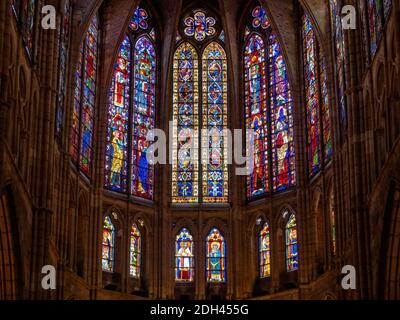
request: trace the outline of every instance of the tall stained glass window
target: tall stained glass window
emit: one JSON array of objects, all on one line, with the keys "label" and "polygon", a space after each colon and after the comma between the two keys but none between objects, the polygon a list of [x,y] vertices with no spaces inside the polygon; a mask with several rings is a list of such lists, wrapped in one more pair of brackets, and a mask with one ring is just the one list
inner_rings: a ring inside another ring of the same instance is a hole
[{"label": "tall stained glass window", "polygon": [[197,53],[193,46],[187,42],[183,42],[177,49],[174,56],[174,65],[173,76],[174,80],[173,91],[173,134],[174,138],[173,143],[173,161],[172,186],[173,202],[198,202],[199,196],[199,188],[198,183],[199,179],[198,144],[199,118],[199,88],[198,57]]},{"label": "tall stained glass window", "polygon": [[147,151],[150,145],[147,139],[147,135],[155,126],[155,117],[157,70],[157,59],[155,43],[156,33],[151,23],[149,15],[145,9],[137,7],[130,24],[130,29],[122,42],[114,69],[111,87],[109,92],[108,125],[105,172],[105,187],[111,190],[150,200],[153,200],[154,186],[154,166],[148,162]]},{"label": "tall stained glass window", "polygon": [[336,62],[334,67],[336,72],[337,92],[339,103],[339,117],[340,123],[342,128],[347,128],[347,112],[345,91],[346,89],[346,75],[345,54],[346,56],[345,47],[345,43],[342,25],[341,16],[341,0],[330,0],[330,8],[331,18],[332,34],[334,43],[335,61]]},{"label": "tall stained glass window", "polygon": [[194,245],[193,238],[188,229],[183,228],[176,237],[175,246],[175,280],[179,282],[192,282],[194,279]]},{"label": "tall stained glass window", "polygon": [[366,60],[367,64],[372,61],[374,57],[378,47],[379,42],[381,38],[383,26],[388,20],[392,5],[392,0],[359,0],[359,7],[361,15],[363,30],[364,44]]},{"label": "tall stained glass window", "polygon": [[332,134],[331,127],[330,104],[330,99],[328,91],[328,81],[325,58],[322,55],[321,50],[319,60],[320,64],[319,67],[321,82],[321,120],[322,124],[323,154],[324,160],[326,164],[332,159],[333,149]]},{"label": "tall stained glass window", "polygon": [[108,215],[104,221],[103,225],[102,248],[102,267],[103,271],[110,272],[114,272],[115,252],[115,229],[110,217]]},{"label": "tall stained glass window", "polygon": [[136,224],[131,225],[130,238],[130,276],[134,277],[135,278],[140,278],[141,271],[142,249],[142,241],[141,234]]},{"label": "tall stained glass window", "polygon": [[330,161],[332,154],[332,147],[331,130],[329,108],[329,100],[326,67],[325,60],[320,49],[318,41],[312,23],[307,14],[303,15],[303,54],[304,68],[305,98],[307,118],[308,146],[308,164],[309,176],[312,177],[318,173],[322,168],[324,163]]},{"label": "tall stained glass window", "polygon": [[70,24],[71,6],[69,0],[64,1],[64,6],[61,18],[61,22],[59,38],[59,58],[58,73],[59,71],[58,80],[58,93],[56,110],[55,129],[56,135],[60,138],[62,132],[64,113],[64,109],[66,89],[67,72],[66,68],[68,61],[68,57],[70,30]]},{"label": "tall stained glass window", "polygon": [[224,238],[218,229],[214,228],[210,231],[207,237],[206,244],[206,272],[207,282],[226,282],[226,251],[225,242]]},{"label": "tall stained glass window", "polygon": [[73,161],[86,176],[90,178],[92,172],[93,142],[94,118],[95,115],[96,95],[97,62],[98,54],[99,28],[97,15],[94,15],[81,48],[79,60],[75,75],[74,105],[72,118],[71,139],[70,153]]},{"label": "tall stained glass window", "polygon": [[318,46],[316,36],[311,22],[308,15],[303,15],[303,32],[304,64],[304,75],[306,98],[307,121],[308,137],[308,147],[309,175],[314,175],[320,171],[322,163],[321,159],[320,126],[320,80],[318,70]]},{"label": "tall stained glass window", "polygon": [[118,55],[111,86],[110,98],[108,114],[108,130],[106,152],[106,175],[105,179],[107,187],[114,191],[127,192],[128,182],[128,171],[129,123],[131,68],[131,43],[129,37],[126,36],[121,45],[120,50]]},{"label": "tall stained glass window", "polygon": [[269,138],[268,95],[267,90],[268,86],[267,75],[267,68],[266,47],[263,39],[257,34],[252,34],[247,43],[245,51],[245,93],[246,97],[245,102],[247,128],[254,129],[254,172],[247,178],[248,188],[248,198],[256,197],[267,193],[270,189],[270,165]]},{"label": "tall stained glass window", "polygon": [[271,29],[271,24],[263,7],[257,6],[252,11],[245,32],[244,63],[244,88],[245,98],[246,128],[254,131],[254,140],[252,146],[253,156],[253,171],[247,178],[247,199],[252,200],[274,192],[284,191],[296,184],[295,171],[295,163],[292,110],[292,96],[287,74],[286,66],[278,39]]},{"label": "tall stained glass window", "polygon": [[271,276],[271,248],[270,229],[268,223],[265,223],[262,229],[259,234],[259,277],[262,278],[267,278]]},{"label": "tall stained glass window", "polygon": [[30,59],[33,59],[35,35],[35,30],[37,23],[36,19],[37,19],[36,15],[38,8],[38,0],[13,0],[11,7],[19,23],[26,51]]},{"label": "tall stained glass window", "polygon": [[272,163],[272,183],[274,192],[286,190],[295,185],[296,181],[295,172],[295,163],[294,140],[292,105],[292,97],[285,63],[283,58],[283,54],[276,35],[271,35],[269,39],[269,52],[270,92],[271,108],[270,112],[271,116]]},{"label": "tall stained glass window", "polygon": [[297,224],[296,219],[294,214],[291,214],[288,220],[286,227],[285,235],[286,241],[286,270],[289,272],[296,271],[298,268],[298,257],[297,234]]},{"label": "tall stained glass window", "polygon": [[[228,74],[227,60],[220,29],[215,18],[207,16],[206,12],[202,10],[195,10],[183,19],[179,34],[185,35],[177,38],[177,48],[174,55],[173,74],[173,108],[172,112],[173,128],[172,134],[173,138],[172,149],[173,160],[172,167],[172,203],[228,203],[228,163],[226,130],[228,126],[228,87],[227,82]],[[203,42],[207,39],[212,40],[206,47]],[[204,130],[200,138],[200,129]],[[201,73],[198,69],[201,64]],[[201,144],[201,153],[198,152]]]},{"label": "tall stained glass window", "polygon": [[227,106],[228,102],[227,69],[226,55],[224,49],[217,42],[213,42],[206,47],[203,53],[202,64],[203,75],[202,79],[203,85],[202,113],[203,115],[202,128],[211,133],[208,137],[202,137],[202,142],[206,141],[206,147],[202,146],[203,157],[208,159],[207,163],[203,163],[203,202],[228,202],[228,177],[227,140],[224,136],[224,132],[227,128]]}]

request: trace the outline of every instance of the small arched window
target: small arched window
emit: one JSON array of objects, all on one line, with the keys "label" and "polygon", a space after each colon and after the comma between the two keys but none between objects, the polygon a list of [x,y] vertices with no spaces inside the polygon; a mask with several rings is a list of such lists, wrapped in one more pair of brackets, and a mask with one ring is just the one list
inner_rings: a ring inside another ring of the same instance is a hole
[{"label": "small arched window", "polygon": [[178,282],[192,282],[194,279],[194,245],[193,238],[188,229],[183,228],[176,237],[175,246],[175,280]]},{"label": "small arched window", "polygon": [[218,229],[214,228],[210,231],[207,237],[206,244],[206,272],[207,282],[226,282],[226,252],[225,241],[223,236]]},{"label": "small arched window", "polygon": [[298,261],[297,228],[297,224],[296,219],[294,214],[291,214],[286,225],[285,235],[286,241],[286,268],[287,272],[297,271],[298,267]]},{"label": "small arched window", "polygon": [[106,216],[103,223],[102,242],[102,267],[103,271],[110,272],[114,272],[115,254],[115,228],[110,217]]},{"label": "small arched window", "polygon": [[141,273],[142,249],[142,239],[140,231],[135,223],[131,226],[130,239],[130,276],[134,277],[135,278],[140,278]]},{"label": "small arched window", "polygon": [[262,278],[267,278],[271,276],[271,244],[270,231],[269,224],[265,223],[259,234],[259,277]]}]

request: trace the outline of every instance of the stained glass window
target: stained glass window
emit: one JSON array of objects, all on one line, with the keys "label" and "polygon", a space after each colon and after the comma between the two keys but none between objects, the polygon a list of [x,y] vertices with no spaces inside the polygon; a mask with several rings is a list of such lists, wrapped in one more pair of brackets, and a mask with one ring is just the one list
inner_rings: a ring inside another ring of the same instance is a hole
[{"label": "stained glass window", "polygon": [[112,81],[108,114],[108,130],[106,150],[106,171],[105,182],[107,187],[112,190],[122,192],[127,192],[128,168],[128,144],[129,122],[130,88],[131,60],[131,42],[127,35],[121,45],[116,64],[114,68],[114,73]]},{"label": "stained glass window", "polygon": [[388,20],[389,16],[391,10],[392,2],[391,0],[360,0],[359,5],[362,18],[365,53],[367,63],[371,62],[377,50],[380,39],[382,33],[383,25]]},{"label": "stained glass window", "polygon": [[224,238],[218,229],[214,228],[210,231],[207,237],[206,246],[206,272],[207,282],[226,282],[226,251],[225,242]]},{"label": "stained glass window", "polygon": [[[227,58],[223,43],[225,35],[219,27],[215,18],[207,16],[204,10],[194,10],[193,16],[189,15],[182,20],[182,33],[184,37],[179,36],[179,42],[174,55],[173,74],[173,134],[172,153],[173,160],[172,167],[172,203],[228,203],[228,131],[228,73]],[[208,38],[215,39],[204,47],[199,43],[192,45],[186,38],[193,38],[199,42]],[[198,69],[201,62],[201,71]]]},{"label": "stained glass window", "polygon": [[34,50],[35,32],[37,3],[37,0],[24,0],[23,3],[23,13],[24,17],[23,24],[23,38],[25,43],[26,49],[30,57],[32,58],[33,50]]},{"label": "stained glass window", "polygon": [[155,97],[156,75],[156,56],[155,49],[152,42],[146,35],[137,40],[135,47],[134,58],[134,80],[135,86],[134,90],[133,115],[132,160],[132,178],[131,191],[133,195],[148,199],[153,199],[153,185],[154,175],[153,166],[148,163],[147,158],[147,151],[149,144],[146,138],[149,131],[155,128]]},{"label": "stained glass window", "polygon": [[315,33],[311,21],[306,13],[303,17],[303,25],[304,71],[304,75],[306,98],[307,122],[308,136],[308,155],[309,167],[308,167],[310,176],[314,175],[320,171],[322,164],[321,158],[320,123],[320,81],[318,69],[318,63],[319,59],[318,54],[318,46]]},{"label": "stained glass window", "polygon": [[225,134],[227,127],[227,97],[228,93],[227,84],[227,64],[225,51],[218,43],[213,42],[208,45],[204,51],[202,60],[203,66],[203,75],[202,79],[203,83],[203,125],[202,127],[210,133],[208,137],[201,137],[207,141],[207,147],[202,150],[209,159],[206,164],[203,164],[203,202],[228,202],[228,176],[227,139]]},{"label": "stained glass window", "polygon": [[260,6],[258,6],[253,10],[252,15],[254,19],[253,20],[253,24],[252,22],[254,28],[257,28],[261,26],[264,29],[268,29],[270,26],[270,22],[264,8]]},{"label": "stained glass window", "polygon": [[141,234],[138,228],[134,223],[131,227],[130,238],[130,276],[137,278],[141,277],[140,276],[141,261],[142,257],[141,253],[142,247],[142,241]]},{"label": "stained glass window", "polygon": [[115,250],[115,229],[113,224],[109,216],[107,216],[104,221],[103,225],[102,256],[102,267],[103,271],[110,272],[114,272]]},{"label": "stained glass window", "polygon": [[[156,91],[157,59],[154,41],[156,35],[153,27],[148,35],[146,30],[150,29],[151,22],[145,9],[137,8],[131,23],[131,34],[126,35],[121,45],[118,57],[114,69],[114,74],[109,94],[108,129],[108,136],[106,149],[105,180],[105,186],[110,190],[123,193],[129,193],[134,196],[150,200],[153,200],[154,166],[147,161],[147,152],[149,145],[147,138],[148,132],[155,128],[155,111]],[[146,27],[140,23],[146,19]]]},{"label": "stained glass window", "polygon": [[192,282],[194,279],[194,245],[193,238],[188,229],[183,228],[176,237],[175,250],[175,280],[179,282]]},{"label": "stained glass window", "polygon": [[265,223],[263,228],[262,229],[259,234],[259,274],[260,278],[267,278],[271,276],[271,248],[270,229],[268,223]]},{"label": "stained glass window", "polygon": [[183,42],[177,49],[174,56],[173,73],[173,156],[172,189],[172,202],[198,202],[199,192],[198,181],[198,144],[197,140],[199,127],[199,88],[198,57],[197,53],[193,46],[187,42]]},{"label": "stained glass window", "polygon": [[345,78],[346,74],[345,57],[345,45],[340,12],[341,12],[341,7],[340,0],[330,0],[331,21],[335,55],[336,78],[338,90],[339,110],[339,118],[342,129],[347,127],[347,113],[345,92],[346,88],[346,83]]},{"label": "stained glass window", "polygon": [[97,67],[98,45],[99,33],[97,16],[95,15],[92,20],[81,48],[79,61],[75,76],[74,106],[72,123],[71,138],[71,146],[70,153],[73,161],[77,164],[79,168],[87,177],[91,177],[91,167],[93,152],[93,133],[95,109],[96,87]]},{"label": "stained glass window", "polygon": [[154,28],[153,27],[149,33],[150,38],[154,41],[156,41],[156,33]]},{"label": "stained glass window", "polygon": [[244,60],[245,66],[245,97],[246,119],[246,127],[254,130],[254,168],[252,173],[247,178],[247,195],[249,199],[265,194],[270,190],[269,143],[268,137],[269,133],[268,100],[268,91],[266,48],[264,41],[260,35],[254,33],[248,40],[245,50],[245,56]]},{"label": "stained glass window", "polygon": [[80,116],[81,105],[82,87],[82,70],[83,66],[82,62],[83,52],[83,45],[81,45],[79,52],[79,59],[77,67],[75,71],[74,78],[75,85],[74,88],[74,105],[72,115],[72,119],[70,149],[70,154],[74,162],[77,162],[79,157],[79,138]]},{"label": "stained glass window", "polygon": [[295,158],[293,133],[292,100],[290,85],[288,79],[286,66],[278,39],[271,29],[271,24],[263,7],[258,6],[252,10],[248,24],[245,29],[244,72],[244,77],[246,124],[246,128],[254,131],[254,140],[252,144],[253,160],[253,171],[247,178],[247,199],[253,200],[273,192],[283,191],[295,185],[296,181],[294,162]]},{"label": "stained glass window", "polygon": [[272,183],[274,192],[287,190],[289,188],[294,186],[296,182],[295,167],[294,134],[293,127],[292,102],[292,96],[286,68],[286,64],[283,58],[283,54],[277,38],[274,34],[269,37],[269,86],[270,106],[272,153]]},{"label": "stained glass window", "polygon": [[319,57],[320,65],[321,89],[321,110],[322,114],[321,117],[323,132],[323,146],[324,160],[327,164],[332,158],[333,151],[332,138],[331,128],[330,105],[330,100],[328,90],[328,82],[325,58],[322,56],[322,52],[320,50],[320,59]]},{"label": "stained glass window", "polygon": [[286,231],[285,235],[286,239],[286,270],[289,272],[296,271],[298,268],[298,257],[297,234],[297,224],[296,219],[294,214],[292,214],[289,218],[286,227]]},{"label": "stained glass window", "polygon": [[367,9],[368,23],[370,39],[370,50],[371,58],[375,54],[377,49],[378,43],[379,33],[378,24],[379,18],[377,15],[376,0],[367,0]]},{"label": "stained glass window", "polygon": [[131,29],[135,31],[139,29],[139,28],[145,30],[148,28],[148,24],[147,19],[148,19],[148,15],[145,9],[144,9],[137,7],[131,20],[131,25],[130,23]]},{"label": "stained glass window", "polygon": [[304,80],[305,86],[307,119],[308,145],[308,164],[309,176],[313,177],[322,169],[323,165],[331,160],[332,154],[332,142],[329,107],[330,101],[328,91],[328,83],[325,59],[320,48],[313,25],[307,14],[303,15],[303,48],[304,70]]},{"label": "stained glass window", "polygon": [[38,6],[38,0],[12,0],[12,9],[20,25],[21,29],[22,36],[24,43],[26,51],[30,59],[33,59],[33,55],[35,36],[36,18],[36,13]]},{"label": "stained glass window", "polygon": [[185,30],[185,34],[190,37],[194,37],[197,41],[201,41],[205,40],[207,36],[213,36],[216,32],[215,28],[213,27],[216,23],[215,18],[211,17],[207,17],[205,11],[199,10],[195,12],[193,17],[189,16],[184,19],[184,23],[186,27]]},{"label": "stained glass window", "polygon": [[225,41],[225,34],[223,30],[222,30],[220,34],[219,39],[220,40],[223,42]]},{"label": "stained glass window", "polygon": [[58,87],[58,92],[56,112],[56,117],[55,121],[56,127],[55,131],[57,136],[61,137],[63,123],[65,98],[66,90],[66,80],[67,72],[66,68],[68,60],[69,39],[70,27],[70,21],[71,7],[69,1],[70,0],[66,0],[64,4],[63,13],[62,12],[59,40],[59,64],[58,68],[59,72]]}]

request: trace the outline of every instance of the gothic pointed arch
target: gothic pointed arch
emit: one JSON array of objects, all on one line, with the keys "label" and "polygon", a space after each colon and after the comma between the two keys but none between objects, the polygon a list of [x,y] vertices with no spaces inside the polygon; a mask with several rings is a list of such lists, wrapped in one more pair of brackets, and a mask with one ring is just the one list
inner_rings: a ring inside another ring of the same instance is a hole
[{"label": "gothic pointed arch", "polygon": [[244,42],[243,55],[244,92],[245,124],[246,129],[254,131],[254,139],[247,147],[253,156],[252,171],[247,178],[247,200],[251,201],[275,193],[286,191],[296,185],[295,155],[294,142],[293,113],[292,115],[293,103],[292,94],[283,53],[277,36],[272,28],[271,22],[264,7],[257,5],[251,7],[246,19],[243,35]]},{"label": "gothic pointed arch", "polygon": [[156,97],[158,85],[157,78],[158,69],[157,44],[157,33],[150,11],[139,5],[134,11],[126,34],[120,46],[109,92],[107,123],[108,121],[105,167],[105,187],[109,190],[148,200],[154,200],[154,166],[149,162],[147,153],[149,146],[147,136],[150,131],[155,128],[156,114]]},{"label": "gothic pointed arch", "polygon": [[220,21],[215,13],[211,10],[196,7],[185,12],[180,19],[173,62],[172,122],[173,120],[172,145],[172,203],[229,203],[228,140],[226,133],[228,126],[228,65],[224,42],[224,36]]}]

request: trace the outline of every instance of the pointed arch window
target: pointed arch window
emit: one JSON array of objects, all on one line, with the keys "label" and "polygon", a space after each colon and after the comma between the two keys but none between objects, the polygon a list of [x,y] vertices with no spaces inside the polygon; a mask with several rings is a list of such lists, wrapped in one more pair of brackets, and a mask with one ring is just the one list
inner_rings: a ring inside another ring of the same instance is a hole
[{"label": "pointed arch window", "polygon": [[275,192],[285,191],[296,184],[294,140],[292,109],[292,96],[285,63],[279,42],[271,28],[271,24],[263,7],[257,6],[252,11],[245,28],[244,35],[245,44],[244,49],[244,85],[246,128],[254,131],[254,140],[252,148],[254,157],[254,169],[247,179],[247,200],[253,200]]},{"label": "pointed arch window", "polygon": [[136,278],[140,278],[141,271],[142,251],[142,238],[141,233],[136,224],[132,224],[130,234],[130,276]]},{"label": "pointed arch window", "polygon": [[67,66],[69,54],[70,25],[70,20],[72,7],[69,0],[65,0],[63,8],[60,25],[59,45],[58,82],[58,92],[56,109],[55,126],[55,134],[61,140],[62,130],[64,123],[65,100],[67,81]]},{"label": "pointed arch window", "polygon": [[359,9],[361,14],[361,18],[363,30],[364,46],[365,55],[366,59],[366,64],[369,64],[373,59],[377,50],[382,34],[382,30],[384,25],[389,18],[391,10],[392,4],[392,0],[358,0],[359,5]]},{"label": "pointed arch window", "polygon": [[330,8],[331,18],[332,34],[334,45],[335,63],[336,61],[335,67],[334,65],[335,70],[337,86],[338,87],[337,92],[339,103],[339,117],[340,123],[342,128],[347,128],[347,112],[345,90],[346,92],[346,67],[345,62],[346,50],[341,18],[341,13],[342,5],[341,0],[330,0]]},{"label": "pointed arch window", "polygon": [[203,111],[202,109],[203,119],[202,128],[211,132],[210,137],[202,137],[202,142],[206,141],[207,147],[204,151],[207,155],[210,161],[203,165],[203,202],[215,203],[216,202],[227,202],[228,198],[228,171],[227,140],[224,136],[224,132],[227,128],[228,96],[227,73],[227,64],[225,51],[219,43],[215,42],[211,42],[206,48],[203,53],[202,64],[203,76],[202,80],[203,84]]},{"label": "pointed arch window", "polygon": [[267,278],[271,276],[271,244],[270,231],[269,224],[265,223],[259,234],[259,277],[262,278]]},{"label": "pointed arch window", "polygon": [[303,45],[304,77],[307,119],[308,155],[308,164],[309,176],[312,177],[319,173],[325,164],[331,160],[332,154],[332,145],[331,130],[329,108],[329,99],[325,59],[322,54],[312,23],[308,15],[304,13],[303,18]]},{"label": "pointed arch window", "polygon": [[115,256],[115,228],[110,217],[106,216],[104,220],[103,226],[102,241],[102,267],[103,271],[110,272],[114,272]]},{"label": "pointed arch window", "polygon": [[207,237],[206,244],[206,274],[207,282],[219,282],[221,283],[226,282],[226,246],[225,241],[223,236],[218,229],[214,228],[210,231]]},{"label": "pointed arch window", "polygon": [[85,174],[88,178],[91,178],[92,172],[93,144],[93,137],[96,97],[97,64],[99,44],[99,27],[97,15],[94,15],[90,24],[84,41],[82,45],[81,44],[78,66],[75,73],[74,105],[72,118],[71,139],[70,153],[72,160],[77,166],[81,172]]},{"label": "pointed arch window", "polygon": [[178,282],[192,282],[194,279],[194,243],[193,238],[188,229],[183,228],[176,237],[175,246],[175,280]]},{"label": "pointed arch window", "polygon": [[[215,18],[208,16],[204,10],[194,10],[193,16],[189,15],[183,20],[181,30],[178,34],[173,66],[173,104],[172,108],[173,132],[173,144],[172,153],[173,157],[172,170],[172,203],[228,203],[229,183],[226,128],[228,127],[228,66],[220,29]],[[205,134],[200,136],[200,129],[204,129]],[[201,153],[198,151],[201,145]]]},{"label": "pointed arch window", "polygon": [[105,179],[105,187],[110,190],[153,201],[154,189],[154,167],[147,161],[147,152],[149,145],[147,135],[155,126],[156,104],[157,68],[156,39],[156,31],[146,10],[138,7],[134,12],[129,31],[122,42],[115,67],[109,94],[107,143],[106,148]]},{"label": "pointed arch window", "polygon": [[28,57],[32,60],[34,52],[35,32],[37,23],[36,19],[37,19],[38,0],[13,0],[12,5],[12,9],[20,25],[21,29],[22,36]]},{"label": "pointed arch window", "polygon": [[287,272],[297,271],[298,267],[298,257],[297,234],[297,224],[295,215],[291,214],[286,225],[285,235],[286,247],[286,268]]}]

